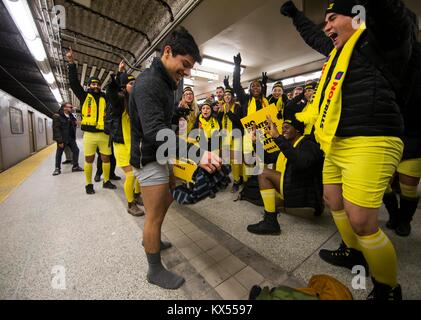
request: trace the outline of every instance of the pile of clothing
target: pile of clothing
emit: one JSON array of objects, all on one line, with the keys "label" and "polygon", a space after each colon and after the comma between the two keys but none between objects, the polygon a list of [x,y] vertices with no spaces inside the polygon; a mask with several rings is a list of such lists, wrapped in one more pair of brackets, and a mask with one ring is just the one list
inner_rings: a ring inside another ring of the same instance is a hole
[{"label": "pile of clothing", "polygon": [[208,197],[214,197],[217,192],[225,189],[229,185],[231,181],[229,177],[231,170],[230,166],[226,165],[222,165],[220,170],[212,174],[210,174],[201,168],[198,168],[194,175],[194,182],[189,186],[184,184],[175,188],[172,192],[173,197],[177,203],[184,205],[189,204],[194,204]]}]

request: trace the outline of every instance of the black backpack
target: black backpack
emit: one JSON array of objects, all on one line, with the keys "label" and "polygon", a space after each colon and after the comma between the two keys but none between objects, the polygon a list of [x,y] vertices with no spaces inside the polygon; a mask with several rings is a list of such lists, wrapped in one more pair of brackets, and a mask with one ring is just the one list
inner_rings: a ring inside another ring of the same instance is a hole
[{"label": "black backpack", "polygon": [[250,176],[246,183],[245,183],[243,188],[239,194],[239,198],[235,201],[240,200],[244,200],[249,202],[255,205],[263,207],[264,206],[259,187],[258,179],[257,176]]}]

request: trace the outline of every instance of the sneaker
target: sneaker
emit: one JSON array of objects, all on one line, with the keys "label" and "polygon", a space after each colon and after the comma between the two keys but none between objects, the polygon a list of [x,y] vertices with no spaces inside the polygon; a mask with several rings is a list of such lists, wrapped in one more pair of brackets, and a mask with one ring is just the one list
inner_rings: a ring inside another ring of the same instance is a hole
[{"label": "sneaker", "polygon": [[86,192],[86,193],[90,195],[95,194],[94,188],[93,184],[89,184],[85,186]]},{"label": "sneaker", "polygon": [[84,170],[79,166],[76,166],[72,167],[72,172],[83,172]]},{"label": "sneaker", "polygon": [[280,235],[281,231],[279,223],[277,219],[277,214],[275,213],[269,213],[265,212],[264,215],[264,219],[258,223],[257,224],[249,225],[247,228],[248,232],[255,234],[262,235]]},{"label": "sneaker", "polygon": [[95,175],[94,180],[96,182],[100,182],[101,180],[101,175]]},{"label": "sneaker", "polygon": [[103,188],[108,189],[114,190],[117,189],[117,185],[116,187],[113,183],[110,182],[112,181],[108,181],[105,183],[103,183]]},{"label": "sneaker", "polygon": [[138,217],[144,216],[144,211],[135,204],[135,202],[131,202],[133,203],[128,203],[128,207],[127,212],[133,216]]},{"label": "sneaker", "polygon": [[61,169],[60,168],[56,168],[52,175],[55,176],[62,174],[61,173]]},{"label": "sneaker", "polygon": [[110,180],[117,181],[121,180],[121,177],[120,177],[116,175],[112,175],[111,177],[110,175]]},{"label": "sneaker", "polygon": [[402,299],[402,290],[400,285],[398,284],[396,287],[392,288],[391,286],[377,282],[373,277],[372,279],[374,286],[374,287],[370,294],[368,295],[367,300],[392,300],[401,301]]},{"label": "sneaker", "polygon": [[330,264],[347,268],[351,270],[356,265],[360,265],[364,266],[366,270],[366,274],[368,274],[368,264],[366,260],[361,252],[355,249],[348,248],[343,241],[337,250],[329,250],[323,249],[319,251],[319,255],[321,259]]},{"label": "sneaker", "polygon": [[72,164],[72,160],[66,160],[62,162],[62,164],[67,165],[68,164]]}]

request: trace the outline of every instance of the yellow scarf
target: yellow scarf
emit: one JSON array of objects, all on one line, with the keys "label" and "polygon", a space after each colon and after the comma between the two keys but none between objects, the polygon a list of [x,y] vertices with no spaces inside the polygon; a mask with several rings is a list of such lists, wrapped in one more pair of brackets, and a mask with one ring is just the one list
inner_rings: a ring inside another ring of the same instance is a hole
[{"label": "yellow scarf", "polygon": [[[287,159],[283,153],[281,152],[280,151],[276,164],[276,171],[280,173],[281,174],[280,187],[280,193],[281,199],[284,199],[284,195],[283,190],[284,180],[285,172],[287,164]],[[294,143],[293,147],[296,148],[301,141],[303,140],[304,136],[302,136]]]},{"label": "yellow scarf", "polygon": [[[247,115],[250,115],[256,112],[257,112],[257,106],[256,101],[254,97],[251,97],[253,98],[249,101],[248,106]],[[264,108],[269,106],[269,104],[268,100],[264,97],[262,97],[262,107]]]},{"label": "yellow scarf", "polygon": [[194,101],[190,107],[189,107],[191,111],[187,119],[187,135],[192,131],[196,121],[198,114],[199,116],[199,112],[200,112],[196,102]]},{"label": "yellow scarf", "polygon": [[[282,95],[278,100],[276,104],[277,109],[282,112],[283,115],[283,113],[284,105]],[[269,102],[270,104],[274,103],[271,101],[275,100],[275,99],[272,94],[270,101]]]},{"label": "yellow scarf", "polygon": [[[306,111],[301,113],[296,113],[296,118],[306,124],[306,134],[314,124],[315,128],[315,137],[325,154],[329,153],[332,140],[335,135],[341,117],[342,101],[342,86],[348,70],[350,60],[355,47],[358,41],[365,29],[364,23],[351,37],[347,42],[341,52],[335,66],[331,66],[338,52],[336,48],[331,52],[328,62],[323,66],[322,75],[319,81],[318,88],[309,105]],[[324,94],[324,100],[321,102],[322,91],[325,86],[329,72],[331,67],[334,67],[330,81],[326,87]]]},{"label": "yellow scarf", "polygon": [[199,128],[203,130],[205,135],[207,139],[210,139],[215,131],[219,131],[220,129],[220,127],[218,122],[212,115],[209,120],[206,120],[201,114],[199,117]]},{"label": "yellow scarf", "polygon": [[104,130],[104,122],[106,103],[105,99],[101,96],[99,100],[99,109],[93,95],[88,93],[84,103],[82,107],[82,120],[81,125],[94,127],[99,130]]},{"label": "yellow scarf", "polygon": [[[235,102],[231,107],[231,108],[226,104],[224,104],[224,108],[223,125],[223,129],[225,129],[226,130],[228,134],[232,133],[233,127],[232,121],[230,119],[227,114],[229,112],[235,113]],[[230,111],[227,111],[228,110]]]}]

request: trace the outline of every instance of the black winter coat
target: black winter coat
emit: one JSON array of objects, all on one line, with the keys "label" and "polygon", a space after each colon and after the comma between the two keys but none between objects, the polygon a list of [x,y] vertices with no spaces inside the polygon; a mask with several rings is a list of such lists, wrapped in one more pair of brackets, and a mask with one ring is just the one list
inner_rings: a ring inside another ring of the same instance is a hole
[{"label": "black winter coat", "polygon": [[62,143],[67,144],[76,139],[76,134],[77,120],[71,113],[68,118],[65,115],[63,109],[60,109],[57,114],[53,114],[53,140],[60,144]]},{"label": "black winter coat", "polygon": [[[129,110],[131,125],[131,165],[137,168],[156,161],[156,152],[161,145],[165,143],[164,141],[157,141],[157,136],[160,130],[167,129],[171,129],[171,125],[173,116],[173,109],[175,97],[174,93],[178,86],[170,76],[159,58],[155,58],[150,68],[145,70],[142,75],[137,78],[134,89],[130,97]],[[172,155],[178,155],[179,153],[187,155],[187,150],[181,149],[184,145],[179,143],[179,139],[175,139],[175,144],[170,144],[168,152]],[[198,148],[189,144],[187,148],[195,148],[194,152],[198,153]]]},{"label": "black winter coat", "polygon": [[[282,136],[280,136],[274,140],[287,159],[286,172],[285,170],[283,189],[285,205],[286,208],[301,208],[306,207],[318,209],[322,208],[323,204],[323,188],[322,181],[323,155],[318,144],[314,142],[307,136],[294,148],[292,144]],[[270,154],[274,158],[267,162],[277,163],[275,159],[279,156],[279,152]]]},{"label": "black winter coat", "polygon": [[[409,16],[406,8],[400,0],[385,0],[379,1],[367,0],[367,29],[361,37],[352,55],[347,74],[342,87],[342,112],[336,135],[341,137],[360,136],[402,136],[404,129],[403,121],[397,99],[397,93],[399,89],[393,88],[389,80],[392,76],[404,83],[405,70],[409,60],[413,44],[413,40],[410,35],[415,26]],[[301,12],[298,12],[293,19],[294,24],[307,44],[323,55],[328,56],[334,47],[332,41],[312,22]]]},{"label": "black winter coat", "polygon": [[123,92],[120,88],[120,83],[119,79],[120,75],[118,74],[115,78],[114,75],[111,82],[108,86],[106,90],[106,99],[109,105],[110,114],[106,117],[110,119],[110,133],[111,141],[121,144],[125,143],[123,135],[122,122],[122,116],[127,107],[128,111],[129,96],[125,96]]}]

